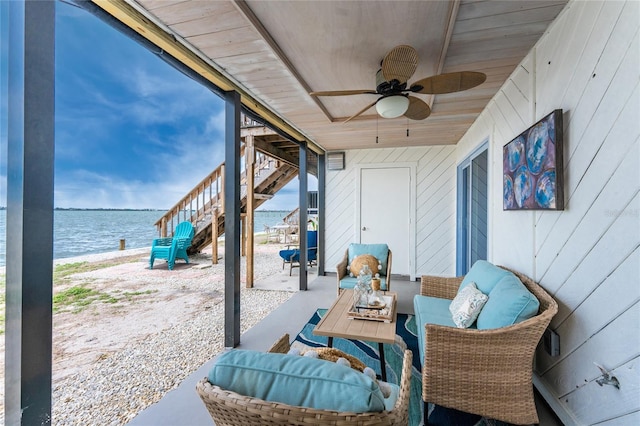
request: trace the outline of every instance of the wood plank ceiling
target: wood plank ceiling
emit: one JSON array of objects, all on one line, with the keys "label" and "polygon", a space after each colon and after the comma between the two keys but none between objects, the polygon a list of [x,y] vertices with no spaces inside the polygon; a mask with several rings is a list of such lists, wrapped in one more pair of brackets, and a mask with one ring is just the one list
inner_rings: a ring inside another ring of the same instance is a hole
[{"label": "wood plank ceiling", "polygon": [[[209,1],[125,0],[132,6],[223,72],[260,102],[325,150],[453,144],[457,142],[566,4],[568,0],[477,1],[289,1],[231,0]],[[476,88],[458,93],[434,96],[418,95],[432,106],[432,115],[425,120],[415,121],[404,118],[388,119],[378,118],[374,108],[346,124],[341,122],[375,100],[375,94],[335,97],[312,97],[308,92],[322,90],[375,89],[375,75],[385,54],[399,44],[409,44],[418,50],[419,67],[409,82],[440,73],[468,70],[487,73],[487,81]]]}]

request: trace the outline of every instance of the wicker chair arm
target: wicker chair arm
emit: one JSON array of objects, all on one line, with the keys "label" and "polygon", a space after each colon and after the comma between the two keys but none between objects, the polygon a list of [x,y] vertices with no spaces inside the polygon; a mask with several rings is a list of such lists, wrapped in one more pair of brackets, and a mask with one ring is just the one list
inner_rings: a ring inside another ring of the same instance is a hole
[{"label": "wicker chair arm", "polygon": [[197,383],[196,389],[217,426],[234,425],[240,426],[253,425],[294,425],[307,426],[311,424],[316,425],[335,425],[350,424],[366,426],[407,424],[407,422],[401,423],[395,421],[396,417],[390,415],[395,409],[391,412],[379,412],[362,413],[340,412],[293,406],[276,402],[269,402],[256,398],[244,396],[221,388],[210,383],[206,377]]},{"label": "wicker chair arm", "polygon": [[459,286],[463,279],[463,277],[457,277],[449,278],[423,275],[421,278],[421,282],[420,295],[448,299],[453,300],[457,293]]},{"label": "wicker chair arm", "polygon": [[387,265],[386,276],[385,275],[386,283],[386,287],[387,291],[391,291],[391,273],[392,257],[392,253],[390,249],[388,251]]},{"label": "wicker chair arm", "polygon": [[337,272],[338,282],[348,274],[348,250],[347,250],[342,260],[337,264],[336,268]]},{"label": "wicker chair arm", "polygon": [[392,412],[396,416],[395,419],[394,424],[408,424],[408,417],[411,389],[412,366],[413,354],[410,350],[405,350],[404,353],[402,373],[401,372],[400,388],[398,398]]},{"label": "wicker chair arm", "polygon": [[341,291],[340,286],[340,282],[348,273],[348,248],[345,252],[343,259],[338,263],[336,267],[337,277],[337,293],[339,296]]},{"label": "wicker chair arm", "polygon": [[280,353],[285,354],[289,352],[290,348],[290,340],[289,342],[290,337],[288,333],[286,333],[278,339],[268,350],[267,352],[274,353]]},{"label": "wicker chair arm", "polygon": [[429,324],[425,324],[425,357],[423,367],[423,397],[424,401],[513,423],[522,424],[538,423],[533,397],[532,376],[532,366],[535,349],[552,315],[540,315],[511,326],[489,330],[463,329]]}]

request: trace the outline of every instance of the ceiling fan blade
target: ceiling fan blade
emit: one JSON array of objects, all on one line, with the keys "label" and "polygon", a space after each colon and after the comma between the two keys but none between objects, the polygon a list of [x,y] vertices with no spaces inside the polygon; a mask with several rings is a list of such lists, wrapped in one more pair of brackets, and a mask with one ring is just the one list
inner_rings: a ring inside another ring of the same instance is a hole
[{"label": "ceiling fan blade", "polygon": [[408,118],[414,120],[422,120],[427,118],[431,114],[431,110],[428,104],[422,100],[416,97],[412,96],[407,96],[410,102],[407,110],[404,115]]},{"label": "ceiling fan blade", "polygon": [[367,106],[343,122],[343,124],[344,124],[357,117],[365,112],[372,107],[377,103],[379,99],[377,99],[377,100]]},{"label": "ceiling fan blade", "polygon": [[467,90],[482,84],[487,79],[484,73],[469,71],[462,71],[437,75],[417,81],[410,87],[411,91],[423,94],[444,94]]},{"label": "ceiling fan blade", "polygon": [[389,51],[382,61],[382,72],[384,77],[387,82],[391,82],[393,79],[398,80],[400,84],[405,83],[415,72],[417,67],[418,59],[417,51],[413,47],[406,45],[400,45]]},{"label": "ceiling fan blade", "polygon": [[377,92],[372,90],[343,90],[339,91],[316,91],[308,93],[313,96],[345,96],[349,95],[368,94],[377,94]]}]

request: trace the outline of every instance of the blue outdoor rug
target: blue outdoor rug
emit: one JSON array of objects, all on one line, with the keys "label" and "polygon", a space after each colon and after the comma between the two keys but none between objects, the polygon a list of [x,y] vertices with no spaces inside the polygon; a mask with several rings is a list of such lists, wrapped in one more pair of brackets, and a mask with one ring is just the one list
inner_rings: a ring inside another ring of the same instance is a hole
[{"label": "blue outdoor rug", "polygon": [[[402,367],[403,351],[408,348],[414,353],[413,361],[409,415],[409,424],[412,426],[421,424],[422,418],[421,379],[420,366],[417,343],[417,330],[414,315],[398,314],[396,325],[396,345],[384,344],[387,381],[399,385]],[[333,338],[333,347],[354,356],[373,369],[380,375],[380,361],[378,353],[378,343],[361,341],[355,341],[339,338]],[[301,345],[312,347],[326,347],[329,339],[324,336],[315,336],[312,331],[326,312],[326,309],[319,309],[308,322],[294,340],[292,346],[300,349]]]},{"label": "blue outdoor rug", "polygon": [[[417,328],[414,316],[400,313],[397,315],[396,330],[396,343],[392,345],[384,344],[387,381],[395,384],[399,384],[403,358],[403,350],[410,349],[413,353],[413,360],[409,414],[409,426],[419,426],[422,422],[423,410],[421,374],[417,335]],[[430,404],[429,413],[429,426],[509,426],[503,422],[482,418],[478,416]],[[333,347],[338,349],[359,359],[366,365],[372,368],[380,375],[380,362],[378,352],[378,344],[373,342],[355,341],[339,338],[333,338]],[[318,309],[294,340],[292,347],[300,349],[306,347],[327,347],[328,337],[314,335],[313,330],[328,309]]]}]

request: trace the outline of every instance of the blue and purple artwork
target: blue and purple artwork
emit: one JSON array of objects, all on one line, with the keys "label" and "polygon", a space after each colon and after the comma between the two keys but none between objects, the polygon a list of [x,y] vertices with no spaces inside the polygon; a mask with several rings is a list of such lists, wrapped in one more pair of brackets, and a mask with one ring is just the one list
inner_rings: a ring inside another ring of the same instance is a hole
[{"label": "blue and purple artwork", "polygon": [[503,151],[503,210],[517,210],[524,209],[528,210],[551,209],[559,210],[563,209],[562,158],[562,110],[555,110],[504,146]]}]

